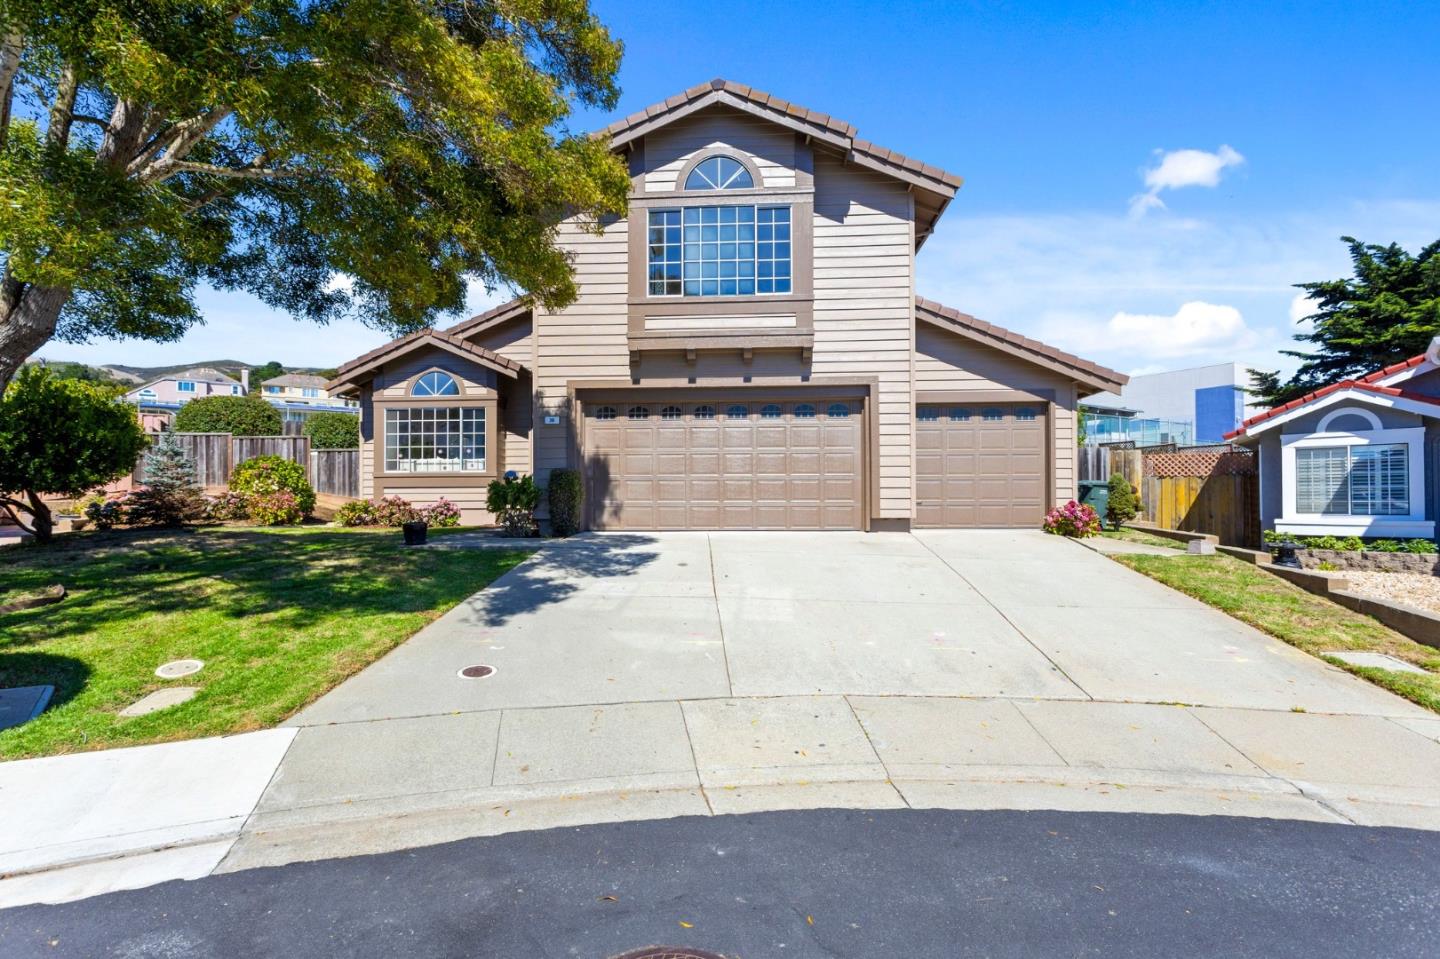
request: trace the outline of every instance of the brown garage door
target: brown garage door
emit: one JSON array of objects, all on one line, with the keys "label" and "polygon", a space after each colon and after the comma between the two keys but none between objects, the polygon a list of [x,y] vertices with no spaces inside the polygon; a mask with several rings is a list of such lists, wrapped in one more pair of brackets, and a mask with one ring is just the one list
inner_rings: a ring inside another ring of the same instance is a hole
[{"label": "brown garage door", "polygon": [[593,528],[602,529],[857,529],[862,524],[861,405],[857,400],[746,401],[721,399],[711,401],[633,400],[585,403],[585,454]]},{"label": "brown garage door", "polygon": [[1046,417],[1040,405],[961,404],[921,405],[917,409],[917,496],[916,525],[928,527],[1037,527],[1043,517],[1048,486],[1046,479]]}]

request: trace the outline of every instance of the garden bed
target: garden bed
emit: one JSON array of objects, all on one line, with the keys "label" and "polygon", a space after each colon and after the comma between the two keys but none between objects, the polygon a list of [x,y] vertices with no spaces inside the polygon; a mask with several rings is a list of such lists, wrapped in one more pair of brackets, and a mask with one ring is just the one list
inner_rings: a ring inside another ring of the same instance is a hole
[{"label": "garden bed", "polygon": [[1352,569],[1342,574],[1351,592],[1374,598],[1402,604],[1440,614],[1440,577],[1429,573],[1367,571]]}]

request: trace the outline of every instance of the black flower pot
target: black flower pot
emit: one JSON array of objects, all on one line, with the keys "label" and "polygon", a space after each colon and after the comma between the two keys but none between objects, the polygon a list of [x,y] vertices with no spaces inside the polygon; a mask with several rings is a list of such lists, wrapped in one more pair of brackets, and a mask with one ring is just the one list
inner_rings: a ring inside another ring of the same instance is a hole
[{"label": "black flower pot", "polygon": [[427,541],[428,524],[424,521],[410,521],[402,524],[402,529],[405,546],[416,546],[425,545]]}]

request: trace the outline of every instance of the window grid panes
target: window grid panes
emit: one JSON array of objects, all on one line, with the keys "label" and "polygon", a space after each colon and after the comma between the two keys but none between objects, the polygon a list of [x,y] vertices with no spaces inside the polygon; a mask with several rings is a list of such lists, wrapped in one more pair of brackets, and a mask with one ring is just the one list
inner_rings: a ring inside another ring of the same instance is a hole
[{"label": "window grid panes", "polygon": [[485,410],[481,407],[431,407],[408,406],[385,409],[385,468],[387,472],[482,472],[485,468]]},{"label": "window grid panes", "polygon": [[960,421],[965,421],[970,419],[972,415],[971,410],[964,408],[952,408],[949,412],[949,416],[951,420]]},{"label": "window grid panes", "polygon": [[1409,515],[1408,447],[1402,444],[1388,445],[1321,447],[1302,448],[1296,451],[1296,511],[1302,514],[1362,515]]},{"label": "window grid panes", "polygon": [[660,411],[660,418],[664,420],[677,420],[681,419],[683,414],[682,410],[679,406],[671,405],[667,405]]},{"label": "window grid panes", "polygon": [[627,413],[627,418],[631,420],[642,420],[647,419],[650,415],[650,411],[648,407],[642,406],[632,406]]},{"label": "window grid panes", "polygon": [[727,407],[726,412],[726,416],[730,418],[747,418],[749,413],[748,406],[739,404],[735,404]]},{"label": "window grid panes", "polygon": [[791,293],[790,207],[709,206],[649,211],[648,286],[650,295],[695,297]]},{"label": "window grid panes", "polygon": [[454,396],[459,395],[459,388],[455,380],[447,374],[436,372],[431,372],[425,374],[417,380],[412,390],[412,395],[419,396]]},{"label": "window grid panes", "polygon": [[616,419],[616,411],[614,407],[608,406],[602,406],[596,412],[596,420],[608,421]]},{"label": "window grid panes", "polygon": [[796,406],[794,410],[794,414],[796,418],[807,419],[816,417],[816,410],[814,406],[810,404],[803,403]]},{"label": "window grid panes", "polygon": [[768,404],[763,406],[760,412],[761,419],[773,419],[780,418],[782,412],[780,406],[776,404]]},{"label": "window grid panes", "polygon": [[731,157],[722,155],[708,158],[700,162],[687,177],[684,186],[684,190],[716,190],[753,188],[754,184],[753,179],[748,170],[738,161]]},{"label": "window grid panes", "polygon": [[701,405],[696,407],[693,414],[695,419],[700,420],[710,420],[715,418],[715,407],[708,405]]},{"label": "window grid panes", "polygon": [[1019,421],[1034,421],[1037,417],[1037,413],[1033,408],[1021,407],[1016,412],[1016,419]]},{"label": "window grid panes", "polygon": [[940,410],[936,407],[929,407],[921,406],[918,411],[917,418],[921,421],[938,421],[940,417]]},{"label": "window grid panes", "polygon": [[999,421],[1004,419],[1004,411],[997,408],[987,408],[983,410],[982,419],[986,421]]},{"label": "window grid panes", "polygon": [[827,410],[827,415],[836,418],[844,418],[850,415],[849,407],[845,404],[841,403],[832,403]]}]

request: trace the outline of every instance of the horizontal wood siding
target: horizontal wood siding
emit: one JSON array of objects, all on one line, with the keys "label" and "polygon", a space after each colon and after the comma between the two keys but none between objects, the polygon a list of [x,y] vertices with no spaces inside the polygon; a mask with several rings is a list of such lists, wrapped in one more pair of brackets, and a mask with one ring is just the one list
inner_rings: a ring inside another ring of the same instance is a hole
[{"label": "horizontal wood siding", "polygon": [[908,519],[913,513],[911,335],[913,320],[912,252],[913,248],[910,197],[896,181],[841,164],[840,160],[817,154],[815,161],[814,279],[815,299],[815,342],[813,368],[815,375],[873,377],[878,380],[877,408],[879,433],[878,517]]},{"label": "horizontal wood siding", "polygon": [[917,323],[916,332],[915,391],[1051,390],[1055,393],[1053,422],[1055,459],[1054,466],[1056,503],[1064,503],[1076,496],[1076,419],[1077,397],[1074,381],[1013,356],[926,323]]},{"label": "horizontal wood siding", "polygon": [[[531,374],[522,373],[518,380],[502,384],[500,389],[506,403],[501,424],[504,428],[501,469],[527,474],[534,472],[532,439],[535,399]],[[529,371],[534,369],[533,321],[527,317],[494,327],[469,338],[471,342],[521,364]]]},{"label": "horizontal wood siding", "polygon": [[485,504],[488,481],[457,479],[455,486],[441,489],[430,487],[408,487],[387,479],[385,495],[398,495],[418,507],[432,505],[442,497],[454,504],[461,510],[461,525],[478,526],[493,525],[494,517],[485,508]]},{"label": "horizontal wood siding", "polygon": [[[377,374],[371,384],[376,399],[380,399],[406,396],[409,382],[415,376],[433,368],[441,370],[456,378],[467,396],[484,395],[495,387],[497,374],[489,368],[441,349],[432,348],[413,353],[383,367]],[[437,398],[437,402],[443,402],[443,398]]]},{"label": "horizontal wood siding", "polygon": [[[579,222],[571,219],[560,226],[558,244],[573,256],[578,295],[574,305],[554,314],[536,306],[534,335],[534,388],[536,401],[533,450],[534,472],[539,482],[545,484],[551,469],[568,466],[572,432],[566,382],[577,379],[615,380],[629,378],[627,339],[627,223],[623,220],[612,222],[599,234],[584,230]],[[550,412],[562,417],[558,425],[545,426],[543,416]]]},{"label": "horizontal wood siding", "polygon": [[795,134],[790,130],[758,120],[738,111],[712,110],[673,123],[645,138],[646,192],[658,192],[678,189],[677,178],[683,167],[698,153],[714,148],[724,148],[729,152],[742,154],[759,168],[766,188],[786,188],[795,186]]}]

